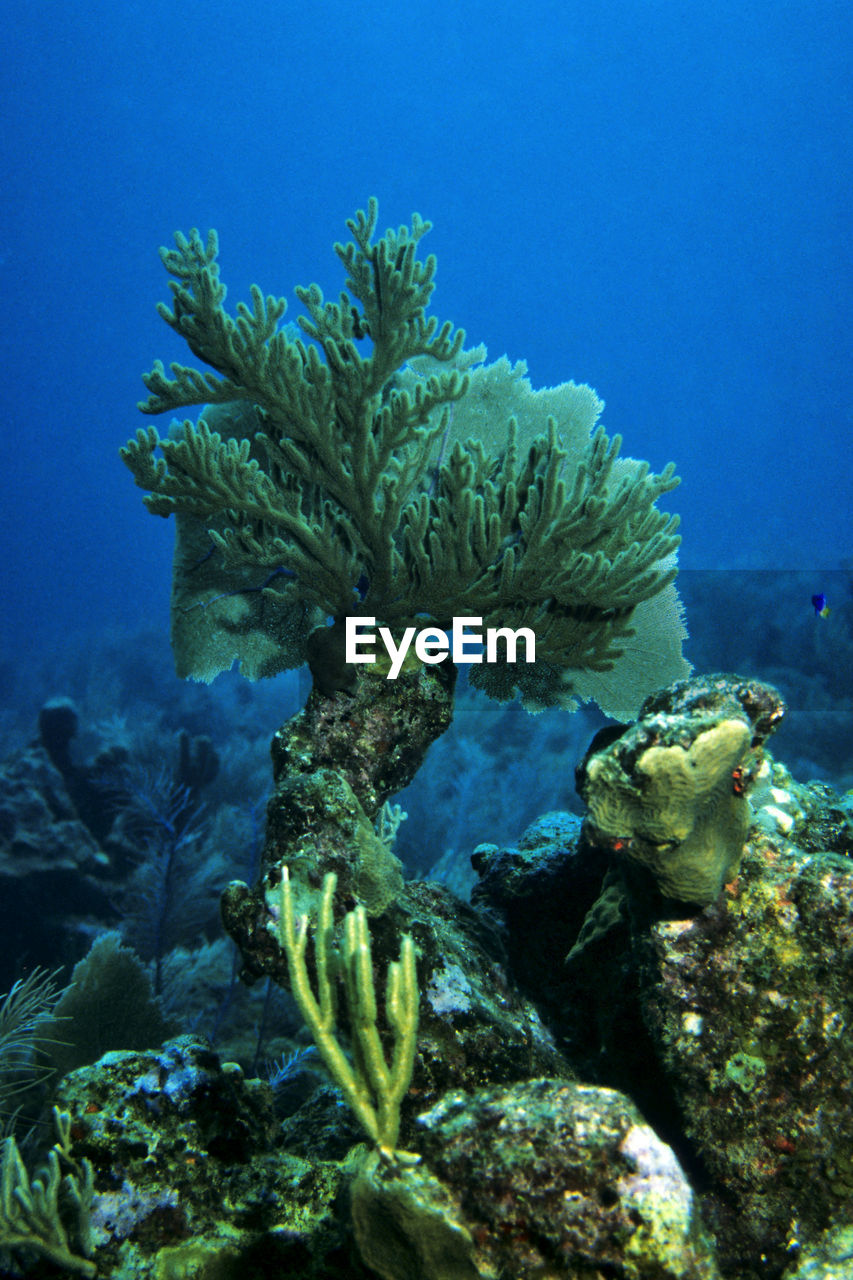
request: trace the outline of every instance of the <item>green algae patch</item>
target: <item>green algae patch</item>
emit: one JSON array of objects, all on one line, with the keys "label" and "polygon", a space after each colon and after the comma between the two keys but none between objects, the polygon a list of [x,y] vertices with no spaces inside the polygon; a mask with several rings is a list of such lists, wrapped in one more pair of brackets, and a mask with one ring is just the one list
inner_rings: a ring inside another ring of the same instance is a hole
[{"label": "green algae patch", "polygon": [[725,1062],[725,1077],[744,1093],[751,1093],[763,1079],[766,1073],[766,1064],[761,1058],[739,1051]]}]

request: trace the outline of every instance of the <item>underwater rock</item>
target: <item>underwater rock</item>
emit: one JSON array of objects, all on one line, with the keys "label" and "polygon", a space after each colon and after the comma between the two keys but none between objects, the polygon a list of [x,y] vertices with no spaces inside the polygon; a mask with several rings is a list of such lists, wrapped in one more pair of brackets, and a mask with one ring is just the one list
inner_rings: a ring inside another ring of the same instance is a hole
[{"label": "underwater rock", "polygon": [[318,767],[314,772],[290,774],[281,779],[268,806],[264,862],[272,867],[267,882],[267,897],[270,887],[275,888],[280,867],[286,863],[292,872],[297,891],[306,893],[300,911],[307,910],[317,897],[312,891],[330,870],[337,875],[341,893],[362,903],[370,915],[382,911],[399,893],[403,882],[401,865],[388,844],[378,835],[346,777],[329,767]]},{"label": "underwater rock", "polygon": [[294,774],[311,773],[323,768],[334,770],[346,779],[369,819],[373,820],[383,802],[404,788],[415,776],[431,743],[449,727],[452,717],[456,668],[449,661],[429,666],[419,663],[404,667],[395,681],[388,679],[382,662],[358,668],[351,689],[324,694],[315,684],[304,707],[276,732],[271,748],[276,783]]},{"label": "underwater rock", "polygon": [[779,762],[774,762],[772,785],[777,796],[795,797],[796,811],[791,815],[792,825],[796,824],[796,846],[806,852],[833,852],[853,858],[853,791],[840,796],[829,784],[813,780],[806,786],[795,783],[790,774]]},{"label": "underwater rock", "polygon": [[403,888],[402,865],[369,821],[346,779],[330,768],[321,768],[312,774],[288,775],[277,788],[269,804],[263,859],[266,873],[252,889],[242,881],[231,881],[222,893],[220,907],[224,927],[241,951],[244,979],[251,981],[266,974],[286,989],[290,988],[286,955],[270,927],[278,915],[283,866],[290,871],[296,918],[317,916],[324,876],[331,872],[337,875],[340,887],[335,906],[339,918],[358,901],[372,917],[389,907]]},{"label": "underwater rock", "polygon": [[339,1222],[334,1203],[348,1178],[346,1167],[333,1161],[309,1162],[279,1149],[270,1087],[258,1080],[246,1080],[237,1066],[220,1064],[218,1056],[193,1036],[181,1036],[155,1052],[113,1051],[94,1065],[71,1073],[60,1085],[57,1103],[71,1114],[74,1155],[89,1157],[95,1169],[94,1236],[98,1274],[114,1280],[155,1280],[191,1276],[201,1280],[242,1280],[251,1275],[358,1278],[365,1274],[350,1252],[346,1228]]},{"label": "underwater rock", "polygon": [[[482,844],[473,851],[471,862],[480,879],[472,892],[472,906],[499,922],[513,978],[548,1004],[559,1005],[564,998],[563,963],[571,940],[579,931],[600,890],[604,869],[600,852],[580,843],[581,819],[570,813],[556,811],[543,815],[526,828],[516,845],[504,847]],[[536,936],[536,947],[529,946],[530,936]]]},{"label": "underwater rock", "polygon": [[702,905],[714,901],[726,881],[736,874],[750,819],[747,795],[762,760],[762,744],[784,714],[783,700],[770,686],[735,676],[715,675],[683,681],[649,697],[641,708],[639,720],[599,749],[595,741],[577,772],[577,787],[589,811],[584,830],[589,842],[619,855],[629,866],[646,868],[665,898]]},{"label": "underwater rock", "polygon": [[754,737],[753,746],[760,746],[777,729],[786,711],[786,706],[779,693],[773,686],[757,680],[729,673],[697,674],[652,693],[642,704],[638,719],[659,714],[703,718],[743,718],[751,725]]},{"label": "underwater rock", "polygon": [[[830,1230],[815,1246],[811,1247],[800,1257],[792,1268],[784,1273],[784,1280],[845,1280],[853,1274],[853,1225],[846,1225]],[[792,1254],[798,1252],[798,1241],[794,1238],[790,1246]]]},{"label": "underwater rock", "polygon": [[0,930],[4,939],[4,965],[0,967],[0,991],[7,991],[25,964],[40,964],[49,968],[69,955],[79,956],[87,950],[90,937],[102,921],[117,918],[102,878],[109,870],[109,859],[79,816],[63,776],[50,759],[45,746],[35,744],[11,754],[0,766]]},{"label": "underwater rock", "polygon": [[[529,851],[484,849],[478,852],[483,880],[473,899],[501,921],[511,975],[533,1000],[576,1073],[625,1091],[696,1173],[706,1221],[720,1239],[720,1270],[737,1280],[777,1277],[831,1223],[849,1221],[853,1211],[853,1050],[847,1030],[853,1021],[853,867],[849,805],[824,784],[801,786],[762,747],[781,710],[771,688],[728,676],[684,683],[647,701],[653,713],[632,729],[595,744],[590,759],[603,752],[622,762],[634,797],[642,798],[634,763],[653,747],[645,732],[663,732],[668,747],[688,753],[698,738],[719,723],[735,722],[750,734],[735,775],[721,781],[721,806],[743,802],[746,831],[724,887],[710,880],[705,908],[677,902],[586,822],[578,839],[568,819],[553,821],[553,841],[532,829],[518,844]],[[602,890],[579,929],[579,918],[595,892],[596,868]],[[567,965],[555,956],[564,922]],[[683,748],[673,730],[683,726]],[[536,957],[543,938],[545,957]]]},{"label": "underwater rock", "polygon": [[481,879],[472,896],[473,905],[498,929],[510,981],[531,1001],[576,1076],[628,1092],[649,1120],[669,1136],[674,1108],[670,1091],[641,1016],[631,937],[631,919],[621,886],[615,894],[607,887],[611,858],[584,839],[581,819],[570,813],[554,812],[543,816],[527,828],[514,847],[480,846],[473,854]]},{"label": "underwater rock", "polygon": [[853,1004],[853,860],[831,853],[805,854],[786,838],[784,812],[775,835],[768,834],[765,821],[756,823],[737,878],[718,901],[694,917],[658,921],[634,944],[640,972],[640,999],[645,1020],[676,1097],[688,1136],[710,1180],[702,1204],[721,1245],[721,1269],[741,1280],[779,1275],[791,1258],[792,1242],[812,1240],[833,1221],[853,1216]]},{"label": "underwater rock", "polygon": [[403,887],[401,864],[374,826],[383,803],[413,778],[431,742],[450,726],[456,670],[449,662],[430,667],[418,662],[416,670],[403,670],[396,680],[388,680],[374,667],[357,673],[352,692],[341,690],[326,695],[314,687],[303,710],[290,718],[274,736],[272,750],[276,787],[268,806],[262,878],[253,888],[234,880],[223,893],[221,907],[225,928],[241,949],[246,977],[268,974],[287,987],[285,958],[266,927],[275,910],[283,864],[291,870],[296,915],[315,913],[326,873],[335,872],[340,915],[358,900],[371,916],[379,914],[391,904]]},{"label": "underwater rock", "polygon": [[396,956],[402,931],[410,932],[416,945],[418,984],[421,992],[417,1048],[413,1081],[403,1105],[402,1146],[418,1141],[418,1130],[411,1125],[416,1112],[434,1104],[448,1089],[510,1083],[541,1075],[570,1078],[573,1073],[534,1005],[511,981],[503,964],[503,950],[494,932],[474,911],[437,883],[408,882],[399,900],[387,914],[372,922],[373,955],[378,973]]},{"label": "underwater rock", "polygon": [[[383,975],[398,958],[402,933],[410,933],[415,942],[418,986],[420,992],[418,1038],[413,1080],[402,1106],[401,1146],[405,1148],[415,1137],[414,1114],[435,1102],[448,1088],[472,1088],[484,1083],[509,1083],[537,1075],[571,1077],[572,1071],[533,1004],[510,980],[504,965],[505,953],[495,928],[438,883],[407,882],[389,909],[371,919],[370,928],[374,974]],[[257,922],[251,952],[281,986],[288,987],[289,978],[286,959],[271,929],[262,921]],[[346,1010],[340,1006],[337,1015],[345,1038],[347,1033]],[[313,956],[309,950],[307,962],[316,988]],[[240,899],[251,909],[251,898]]]},{"label": "underwater rock", "polygon": [[51,761],[45,748],[34,744],[9,756],[0,766],[0,855],[8,872],[15,868],[36,872],[51,869],[73,869],[82,872],[105,863],[104,855],[86,826],[80,821],[62,775]]},{"label": "underwater rock", "polygon": [[697,1222],[693,1193],[672,1151],[659,1139],[627,1098],[611,1089],[536,1078],[510,1087],[451,1092],[417,1121],[426,1165],[404,1170],[370,1162],[358,1177],[353,1193],[353,1218],[361,1257],[386,1280],[493,1280],[510,1275],[515,1280],[554,1280],[605,1274],[628,1280],[712,1280],[718,1274]]},{"label": "underwater rock", "polygon": [[[600,973],[596,973],[591,999],[585,999],[574,972],[565,963],[568,950],[600,898],[602,881],[607,865],[600,850],[581,840],[581,819],[571,813],[551,812],[533,822],[513,846],[479,845],[471,859],[480,878],[472,893],[472,905],[498,932],[511,982],[534,1003],[559,1045],[582,1075],[588,1075],[601,1044],[597,1001]],[[624,989],[623,981],[613,989],[621,994]],[[618,997],[614,996],[609,1008],[614,1009]]]}]

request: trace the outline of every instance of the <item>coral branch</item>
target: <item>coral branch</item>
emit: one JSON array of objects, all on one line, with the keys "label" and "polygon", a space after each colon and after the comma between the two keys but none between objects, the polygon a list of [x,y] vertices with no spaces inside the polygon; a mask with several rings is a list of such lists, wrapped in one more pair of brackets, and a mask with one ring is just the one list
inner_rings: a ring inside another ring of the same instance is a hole
[{"label": "coral branch", "polygon": [[[364,906],[358,906],[343,919],[343,952],[337,959],[332,953],[333,905],[336,877],[332,872],[325,876],[317,924],[313,933],[317,994],[312,989],[305,957],[308,933],[308,916],[295,919],[289,870],[282,867],[280,912],[275,935],[287,954],[291,989],[326,1065],[353,1111],[384,1159],[406,1162],[416,1158],[396,1149],[400,1120],[400,1106],[412,1077],[417,1036],[418,1002],[414,945],[410,935],[402,937],[399,961],[388,966],[386,1016],[395,1036],[390,1065],[386,1059],[378,1028],[369,930]],[[333,975],[336,959],[340,965],[353,1037],[352,1064],[337,1040]]]}]

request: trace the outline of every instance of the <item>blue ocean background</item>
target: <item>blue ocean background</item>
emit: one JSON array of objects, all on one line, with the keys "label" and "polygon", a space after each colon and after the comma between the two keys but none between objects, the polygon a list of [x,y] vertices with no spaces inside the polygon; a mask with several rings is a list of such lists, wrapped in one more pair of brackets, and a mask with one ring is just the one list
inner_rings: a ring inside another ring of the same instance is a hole
[{"label": "blue ocean background", "polygon": [[[180,229],[217,227],[231,306],[255,283],[294,302],[293,285],[314,282],[335,297],[342,277],[331,247],[356,209],[378,196],[381,228],[407,221],[415,209],[434,224],[425,246],[439,258],[434,313],[466,328],[469,343],[527,362],[534,386],[586,380],[606,402],[604,426],[658,471],[672,458],[684,482],[669,501],[682,517],[681,579],[695,664],[777,677],[800,715],[798,758],[815,773],[847,777],[853,752],[839,738],[850,695],[851,417],[850,280],[853,19],[849,4],[720,0],[709,7],[663,0],[412,3],[251,3],[5,3],[0,258],[6,480],[1,513],[3,730],[10,745],[26,735],[45,696],[71,694],[89,721],[133,715],[133,698],[161,708],[163,731],[208,732],[220,749],[239,723],[263,738],[300,702],[305,683],[237,691],[236,676],[205,686],[176,686],[167,645],[172,525],[148,515],[117,450],[140,424],[141,374],[155,358],[185,360],[186,352],[154,311],[169,291],[157,250]],[[520,710],[486,705],[471,736],[485,752],[500,737],[518,768],[546,754]],[[552,733],[554,750],[582,752],[590,726],[562,715]],[[544,800],[570,803],[570,768]],[[817,620],[809,599],[825,591],[833,612]],[[474,796],[448,795],[454,821]],[[484,761],[467,778],[482,799]]]}]

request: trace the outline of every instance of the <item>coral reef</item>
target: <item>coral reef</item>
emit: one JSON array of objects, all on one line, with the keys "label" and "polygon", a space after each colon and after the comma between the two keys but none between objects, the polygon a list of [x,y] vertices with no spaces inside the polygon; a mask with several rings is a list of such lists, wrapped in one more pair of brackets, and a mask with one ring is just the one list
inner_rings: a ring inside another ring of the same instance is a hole
[{"label": "coral reef", "polygon": [[[215,238],[181,237],[165,258],[173,300],[160,314],[211,372],[154,365],[145,412],[206,404],[198,422],[139,432],[122,453],[156,514],[177,516],[171,638],[179,671],[208,680],[236,661],[253,677],[308,663],[314,689],[272,740],[274,784],[263,825],[257,730],[249,751],[237,739],[265,716],[255,693],[199,691],[198,707],[159,691],[136,724],[89,660],[86,720],[68,698],[42,700],[37,740],[0,767],[0,916],[12,947],[6,1009],[35,992],[33,1025],[7,1039],[0,1084],[16,1088],[4,1151],[0,1251],[4,1274],[43,1280],[68,1272],[120,1280],[230,1280],[286,1274],[297,1280],[581,1280],[835,1280],[849,1270],[853,1180],[851,990],[853,943],[853,803],[825,782],[801,786],[765,749],[786,708],[778,691],[753,675],[684,677],[680,610],[674,587],[675,520],[656,506],[676,480],[623,457],[597,424],[602,404],[588,387],[530,388],[525,367],[463,349],[463,336],[427,317],[436,263],[419,258],[422,220],[377,239],[375,203],[349,223],[354,243],[336,246],[347,280],[338,304],[303,289],[301,329],[280,326],[285,304],[253,288],[251,305],[226,313]],[[398,797],[451,722],[457,673],[451,662],[362,665],[345,661],[345,621],[361,615],[398,629],[479,613],[486,625],[535,628],[537,664],[475,664],[463,697],[470,730],[440,747],[445,762],[406,823],[417,852],[402,865]],[[514,704],[486,722],[481,693],[554,712],[586,698],[627,720],[597,732],[575,775],[584,816],[551,811],[502,848],[497,824],[548,794],[557,759],[567,789],[574,738],[556,723],[539,737]],[[846,629],[806,611],[790,625],[814,665],[790,676],[811,742],[823,715],[846,753]],[[439,864],[458,884],[460,854],[475,829],[472,905],[405,873]],[[783,633],[751,617],[727,644],[762,652]],[[79,962],[60,1000],[48,974],[28,965]],[[210,913],[210,886],[234,876],[221,900],[227,939]],[[207,1027],[225,1056],[196,1035],[156,1042],[186,1027]],[[140,659],[140,682],[160,690],[157,660]],[[52,1112],[58,1140],[27,1138]],[[291,677],[276,722],[295,705],[298,680]],[[504,795],[493,805],[482,776],[491,772]],[[44,1078],[49,1038],[58,1075]],[[851,608],[833,584],[837,619]]]},{"label": "coral reef", "polygon": [[[299,1279],[577,1277],[595,1270],[622,1280],[827,1280],[848,1248],[844,1231],[853,1208],[850,1051],[853,866],[848,804],[826,785],[798,785],[765,749],[783,707],[774,688],[742,677],[703,676],[650,696],[637,724],[597,734],[578,775],[582,791],[603,755],[621,766],[606,782],[630,796],[621,809],[638,828],[645,820],[640,764],[653,751],[691,753],[717,726],[738,726],[738,754],[714,771],[717,801],[699,804],[694,791],[662,803],[651,769],[644,775],[648,808],[689,815],[688,830],[663,852],[694,842],[698,863],[713,862],[717,840],[732,849],[732,801],[745,837],[699,895],[683,900],[601,828],[599,815],[546,814],[511,848],[481,843],[473,858],[480,882],[468,907],[439,885],[403,879],[390,847],[387,798],[414,771],[449,712],[453,673],[405,671],[396,685],[358,671],[351,689],[313,690],[305,710],[280,729],[273,747],[276,781],[257,885],[234,884],[224,895],[224,916],[242,950],[245,975],[292,987],[331,1068],[332,1084],[306,1069],[305,1033],[278,1038],[280,1095],[187,1036],[156,1050],[112,1052],[62,1079],[51,1101],[67,1114],[65,1169],[92,1170],[90,1206],[76,1225],[61,1217],[81,1273],[155,1280],[188,1274],[207,1280],[286,1271]],[[166,957],[167,968],[202,986],[224,956],[203,959],[179,948]],[[67,998],[78,1002],[80,1028],[100,1015],[87,977]],[[16,1274],[48,1279],[45,1260]],[[349,997],[336,1003],[333,989],[342,977]],[[16,1177],[38,1181],[21,1163]],[[28,1258],[26,1241],[9,1256]]]},{"label": "coral reef", "polygon": [[719,1242],[721,1260],[731,1268],[749,1259],[757,1275],[771,1260],[778,1266],[791,1256],[792,1242],[810,1238],[853,1209],[853,1051],[848,1032],[853,1012],[853,861],[836,855],[803,853],[779,826],[775,832],[753,831],[737,881],[726,889],[721,902],[694,918],[656,922],[637,949],[642,1013],[682,1114],[685,1132],[711,1180],[702,1203]]},{"label": "coral reef", "polygon": [[[87,1224],[96,1253],[98,1273],[118,1279],[182,1274],[177,1267],[193,1265],[199,1278],[273,1274],[275,1268],[307,1278],[379,1275],[391,1280],[417,1275],[420,1280],[492,1280],[510,1267],[517,1277],[579,1274],[577,1267],[609,1267],[628,1280],[714,1280],[716,1273],[695,1215],[692,1192],[673,1154],[643,1121],[629,1100],[614,1091],[541,1078],[504,1088],[451,1092],[417,1120],[424,1165],[379,1164],[360,1155],[356,1162],[297,1155],[274,1121],[269,1086],[247,1080],[190,1037],[180,1037],[156,1053],[115,1053],[65,1079],[59,1095],[70,1111],[75,1153],[90,1162],[96,1177]],[[352,1177],[353,1240],[333,1206]]]},{"label": "coral reef", "polygon": [[[477,374],[483,351],[462,353],[464,334],[427,316],[436,263],[416,253],[429,224],[418,218],[374,242],[378,208],[373,200],[348,223],[354,241],[334,247],[348,275],[339,303],[326,302],[317,285],[296,292],[308,315],[298,317],[303,336],[279,327],[287,304],[252,287],[252,307],[240,303],[235,319],[225,311],[216,237],[177,236],[177,249],[160,251],[171,276],[172,310],[161,304],[160,314],[215,374],[173,364],[170,378],[159,361],[144,379],[151,395],[140,407],[152,414],[210,402],[196,427],[187,420],[168,437],[141,428],[121,452],[154,514],[179,516],[172,634],[180,673],[209,679],[238,659],[253,678],[302,663],[309,654],[312,634],[326,617],[371,616],[398,630],[411,623],[447,629],[455,616],[480,616],[484,626],[535,628],[538,660],[532,665],[502,661],[479,666],[473,678],[494,698],[522,697],[539,706],[592,697],[613,714],[631,714],[643,692],[685,673],[679,603],[672,588],[677,521],[654,504],[676,484],[673,466],[654,476],[645,465],[618,458],[620,443],[594,426],[602,405],[590,389],[572,384],[533,396],[523,374],[503,360]],[[342,644],[335,658],[324,635],[322,661],[333,682],[345,679]]]},{"label": "coral reef", "polygon": [[401,865],[376,830],[382,805],[393,792],[411,779],[432,740],[451,722],[454,673],[451,663],[433,667],[417,667],[390,683],[364,667],[354,674],[353,692],[312,690],[304,710],[293,717],[276,733],[272,750],[277,785],[268,806],[261,881],[251,889],[244,882],[232,881],[223,895],[222,910],[225,927],[241,948],[248,973],[268,973],[287,986],[285,955],[267,928],[285,864],[293,870],[298,915],[316,909],[325,874],[335,873],[341,898],[363,902],[370,914],[380,914],[402,890]]},{"label": "coral reef", "polygon": [[77,958],[84,952],[97,921],[116,919],[109,892],[109,859],[88,826],[81,819],[66,779],[51,759],[48,747],[39,740],[12,754],[0,765],[0,927],[6,944],[0,956],[0,989],[9,989],[24,963],[52,965],[69,954]]},{"label": "coral reef", "polygon": [[[432,1104],[448,1086],[520,1080],[532,1073],[565,1074],[567,1070],[531,1004],[512,992],[502,971],[499,939],[439,886],[403,882],[398,862],[368,820],[391,785],[407,780],[418,766],[432,737],[448,722],[453,669],[444,665],[405,672],[393,684],[359,670],[353,692],[312,690],[306,708],[278,731],[273,746],[277,788],[270,802],[260,881],[253,887],[233,881],[222,896],[223,923],[241,949],[246,978],[268,975],[287,990],[293,983],[288,944],[281,932],[282,880],[286,876],[294,914],[313,923],[325,918],[324,935],[336,923],[323,884],[329,872],[338,877],[334,909],[339,925],[345,909],[358,902],[371,918],[372,958],[376,969],[396,963],[401,933],[415,938],[419,989],[423,991],[411,1094],[422,1106]],[[298,964],[297,974],[302,985],[315,974],[321,987],[319,956],[329,950],[330,942]],[[413,1100],[402,1101],[403,1146],[412,1132]],[[309,1006],[309,1022],[317,1019]]]},{"label": "coral reef", "polygon": [[[583,1077],[626,1090],[678,1152],[697,1190],[704,1221],[714,1234],[721,1272],[738,1280],[793,1274],[799,1253],[816,1250],[822,1232],[849,1221],[853,1206],[850,1168],[853,1064],[845,1028],[850,1025],[853,942],[853,843],[839,798],[826,786],[803,786],[772,760],[761,740],[778,718],[779,702],[770,688],[750,682],[707,677],[649,700],[649,713],[684,716],[732,716],[734,693],[754,731],[744,766],[747,836],[730,879],[705,906],[676,903],[625,868],[622,852],[589,840],[590,825],[555,814],[535,825],[515,849],[482,848],[478,854],[483,876],[473,900],[504,926],[509,976],[534,998],[560,1049]],[[531,904],[538,906],[537,936],[542,946],[531,950]],[[604,889],[594,904],[596,864]]]},{"label": "coral reef", "polygon": [[346,1165],[333,1161],[307,1161],[280,1148],[269,1085],[246,1080],[236,1066],[223,1066],[216,1055],[195,1038],[184,1035],[152,1053],[116,1052],[104,1056],[96,1066],[75,1071],[63,1081],[59,1095],[72,1116],[71,1131],[75,1153],[84,1153],[94,1169],[96,1182],[89,1223],[100,1275],[119,1280],[151,1280],[192,1275],[208,1280],[284,1274],[357,1280],[365,1273],[348,1249],[335,1210],[335,1199],[345,1186]]},{"label": "coral reef", "polygon": [[[236,965],[221,934],[217,900],[227,876],[241,870],[240,849],[252,839],[252,813],[214,800],[202,814],[202,788],[208,800],[214,779],[220,782],[217,753],[203,734],[160,732],[154,764],[149,733],[127,722],[86,726],[69,699],[49,699],[39,715],[39,737],[0,763],[0,919],[5,945],[0,953],[0,990],[40,964],[68,975],[79,960],[78,990],[65,996],[75,1030],[65,1021],[56,1029],[50,1055],[56,1067],[65,1071],[114,1048],[135,1048],[158,1043],[166,1032],[164,1016],[235,1039],[234,1055],[249,1063],[257,1052],[262,992],[254,998],[236,982]],[[163,995],[163,1008],[151,1001],[151,982]]]}]

